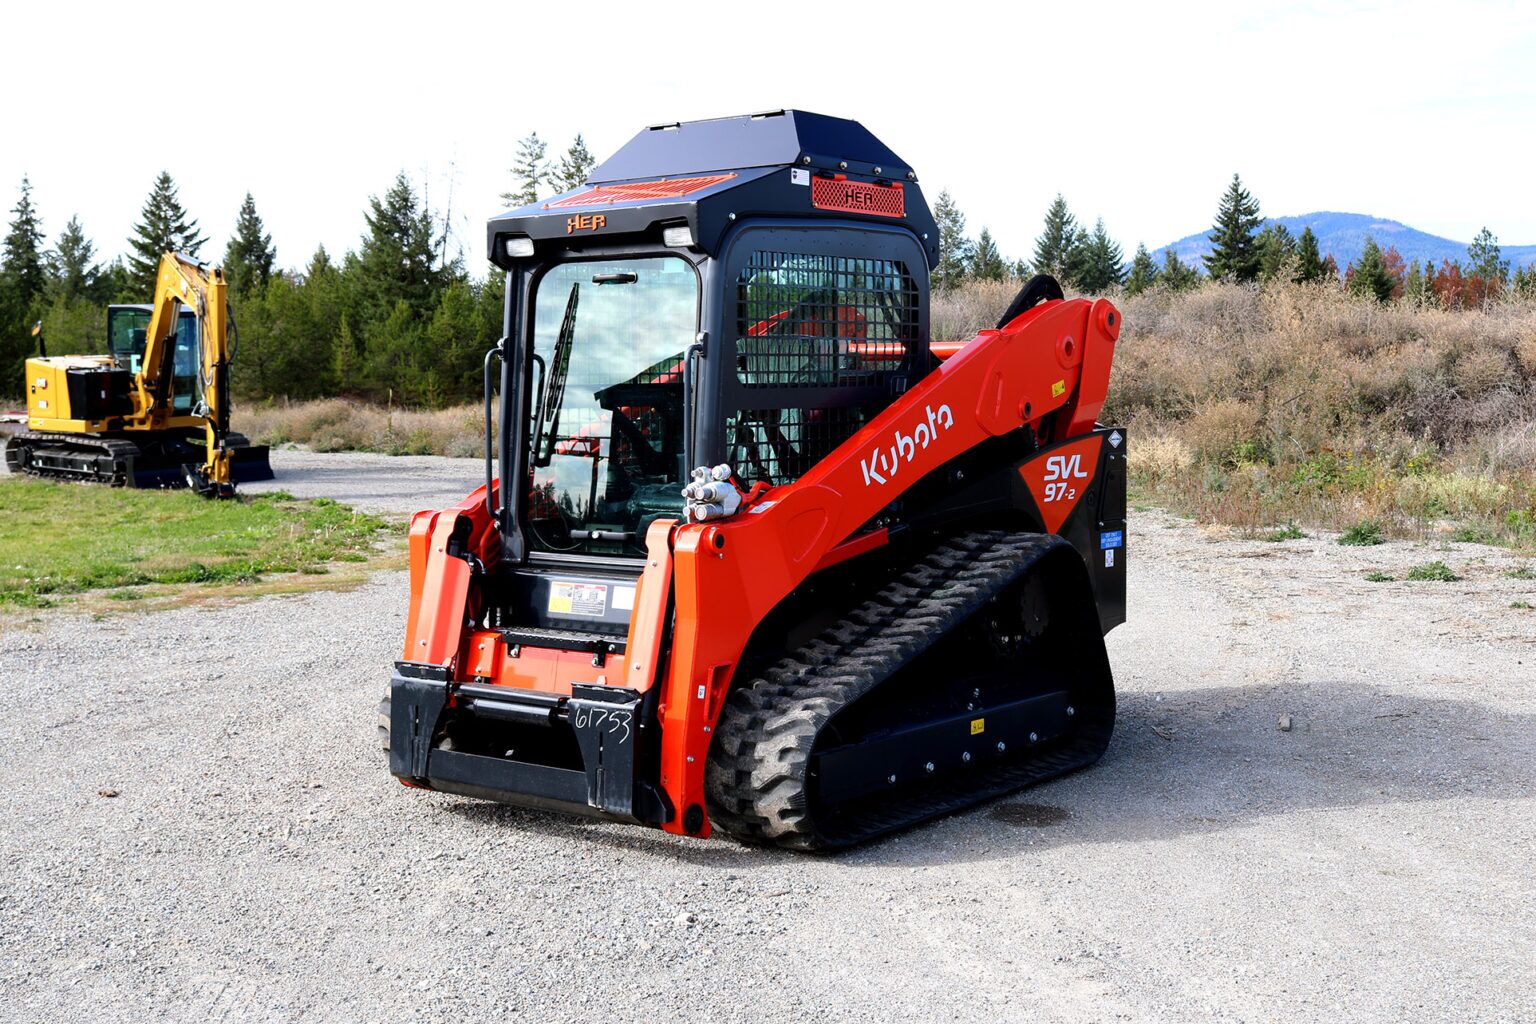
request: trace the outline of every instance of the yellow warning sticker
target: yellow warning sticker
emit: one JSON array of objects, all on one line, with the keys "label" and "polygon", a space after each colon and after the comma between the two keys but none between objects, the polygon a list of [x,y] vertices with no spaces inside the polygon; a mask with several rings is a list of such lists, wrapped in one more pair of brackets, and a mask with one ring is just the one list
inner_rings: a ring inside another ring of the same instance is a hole
[{"label": "yellow warning sticker", "polygon": [[1066,388],[1064,378],[1052,384],[1051,388],[1052,396],[1055,397],[1059,397],[1065,392]]},{"label": "yellow warning sticker", "polygon": [[984,718],[978,718],[970,722],[970,735],[978,735],[984,732],[985,724]]}]

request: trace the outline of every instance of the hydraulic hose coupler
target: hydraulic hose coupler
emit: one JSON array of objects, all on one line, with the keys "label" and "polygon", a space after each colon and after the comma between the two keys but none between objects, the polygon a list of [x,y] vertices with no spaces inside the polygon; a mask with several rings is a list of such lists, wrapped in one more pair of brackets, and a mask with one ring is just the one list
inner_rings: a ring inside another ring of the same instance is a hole
[{"label": "hydraulic hose coupler", "polygon": [[742,502],[742,495],[731,481],[732,470],[729,465],[723,464],[712,468],[699,466],[691,472],[691,482],[680,491],[685,500],[685,518],[691,522],[702,522],[726,518],[736,512]]}]

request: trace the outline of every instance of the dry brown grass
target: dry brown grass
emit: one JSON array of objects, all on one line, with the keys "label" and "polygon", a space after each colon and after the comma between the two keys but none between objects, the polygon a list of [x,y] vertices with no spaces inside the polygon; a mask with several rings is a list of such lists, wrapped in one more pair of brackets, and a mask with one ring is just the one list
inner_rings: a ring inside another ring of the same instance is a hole
[{"label": "dry brown grass", "polygon": [[[1443,531],[1529,545],[1536,544],[1536,302],[1508,302],[1477,310],[1448,311],[1372,303],[1332,287],[1206,285],[1192,292],[1114,296],[1126,316],[1104,417],[1131,428],[1133,477],[1145,496],[1210,520],[1257,529],[1295,520],[1333,528],[1371,518],[1399,535]],[[976,285],[936,298],[933,320],[952,336],[994,323],[1018,285]]]},{"label": "dry brown grass", "polygon": [[483,406],[473,404],[438,410],[414,410],[381,406],[340,398],[305,402],[270,401],[236,408],[233,427],[259,443],[275,445],[287,443],[300,444],[320,452],[363,451],[400,455],[419,453],[471,458],[483,453]]}]

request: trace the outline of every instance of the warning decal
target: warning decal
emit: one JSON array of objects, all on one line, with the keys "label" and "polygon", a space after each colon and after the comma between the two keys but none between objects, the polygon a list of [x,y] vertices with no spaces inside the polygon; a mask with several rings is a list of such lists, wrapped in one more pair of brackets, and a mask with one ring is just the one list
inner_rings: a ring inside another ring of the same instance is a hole
[{"label": "warning decal", "polygon": [[607,585],[556,581],[551,584],[550,596],[547,606],[548,613],[593,617],[602,617],[606,610],[608,589]]}]

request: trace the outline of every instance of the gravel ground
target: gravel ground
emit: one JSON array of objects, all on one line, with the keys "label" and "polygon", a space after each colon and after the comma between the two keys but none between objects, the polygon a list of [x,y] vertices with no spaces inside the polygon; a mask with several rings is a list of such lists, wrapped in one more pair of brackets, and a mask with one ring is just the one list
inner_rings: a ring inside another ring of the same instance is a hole
[{"label": "gravel ground", "polygon": [[[404,628],[406,579],[382,572],[357,591],[268,598],[234,607],[91,618],[56,615],[5,633],[0,648],[0,1019],[22,1021],[463,1021],[488,1019],[998,1021],[1522,1021],[1536,1016],[1536,613],[1508,607],[1536,599],[1536,583],[1502,575],[1518,560],[1487,547],[1404,544],[1345,549],[1324,538],[1269,544],[1214,535],[1157,512],[1133,517],[1129,623],[1109,636],[1122,702],[1116,739],[1099,767],[842,856],[809,857],[528,812],[404,789],[388,777],[374,739],[374,707]],[[401,512],[460,496],[479,470],[438,460],[278,454],[279,487]],[[1466,577],[1460,583],[1366,583],[1368,569],[1394,570],[1441,557]]]}]

